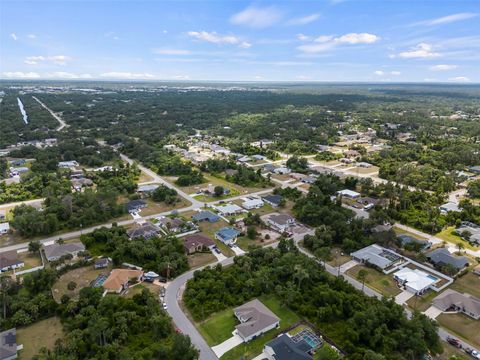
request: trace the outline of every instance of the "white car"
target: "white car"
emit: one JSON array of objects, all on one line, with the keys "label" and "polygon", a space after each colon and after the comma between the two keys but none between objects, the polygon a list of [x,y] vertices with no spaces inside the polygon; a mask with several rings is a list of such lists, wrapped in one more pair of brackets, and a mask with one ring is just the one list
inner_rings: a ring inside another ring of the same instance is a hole
[{"label": "white car", "polygon": [[165,303],[163,303],[163,309],[166,310],[167,310],[167,304]]},{"label": "white car", "polygon": [[473,350],[471,354],[473,358],[478,359],[480,359],[480,353],[475,350]]}]

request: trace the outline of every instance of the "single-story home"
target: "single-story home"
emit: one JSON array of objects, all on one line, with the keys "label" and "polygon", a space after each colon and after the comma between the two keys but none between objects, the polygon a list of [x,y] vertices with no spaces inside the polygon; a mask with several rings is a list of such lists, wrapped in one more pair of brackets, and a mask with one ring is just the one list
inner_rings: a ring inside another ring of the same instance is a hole
[{"label": "single-story home", "polygon": [[220,217],[214,213],[210,211],[206,210],[202,211],[201,211],[196,214],[192,215],[192,220],[200,222],[205,221],[212,222],[210,223],[217,222],[220,220]]},{"label": "single-story home", "polygon": [[213,240],[206,236],[202,234],[192,234],[194,235],[189,235],[185,237],[184,238],[184,247],[187,254],[191,254],[196,252],[201,251],[206,248],[211,249],[215,246],[215,242]]},{"label": "single-story home", "polygon": [[347,189],[342,190],[338,191],[337,192],[337,196],[339,196],[352,199],[357,199],[361,197],[361,194],[355,191]]},{"label": "single-story home", "polygon": [[137,227],[133,228],[127,230],[127,234],[131,240],[139,238],[144,238],[146,239],[157,236],[159,234],[160,230],[158,227],[150,222],[145,222],[145,223]]},{"label": "single-story home", "polygon": [[373,207],[377,205],[381,205],[385,202],[384,201],[383,199],[378,199],[370,197],[361,197],[357,199],[357,203],[361,204],[364,208],[365,210],[369,210],[373,208]]},{"label": "single-story home", "polygon": [[367,168],[371,168],[373,165],[369,163],[365,162],[358,162],[357,165],[358,167]]},{"label": "single-story home", "polygon": [[78,162],[74,160],[72,161],[61,161],[58,163],[58,167],[61,168],[70,168],[74,167],[79,166]]},{"label": "single-story home", "polygon": [[113,269],[110,274],[103,284],[103,288],[108,292],[120,293],[124,290],[128,288],[129,281],[133,279],[138,282],[141,278],[144,272],[140,270],[128,269]]},{"label": "single-story home", "polygon": [[273,170],[274,173],[277,174],[283,175],[288,174],[291,172],[291,169],[290,169],[286,167],[278,167]]},{"label": "single-story home", "polygon": [[75,242],[71,243],[60,244],[56,243],[49,245],[43,246],[43,249],[45,256],[49,262],[57,260],[66,255],[71,254],[73,257],[77,257],[79,252],[85,251],[85,246],[80,242]]},{"label": "single-story home", "polygon": [[348,150],[344,152],[343,155],[348,158],[355,158],[360,156],[361,154],[356,150]]},{"label": "single-story home", "polygon": [[371,229],[372,233],[378,233],[387,232],[391,230],[392,229],[392,225],[388,224],[381,224],[377,225]]},{"label": "single-story home", "polygon": [[399,234],[401,235],[397,235],[397,240],[399,244],[403,247],[404,247],[409,244],[416,244],[421,245],[422,249],[427,249],[431,247],[432,243],[429,241],[418,239],[412,236],[405,234]]},{"label": "single-story home", "polygon": [[145,194],[151,193],[155,191],[159,186],[158,184],[146,184],[144,185],[139,185],[137,191],[138,193]]},{"label": "single-story home", "polygon": [[301,178],[301,182],[305,183],[306,184],[314,184],[316,182],[317,178],[312,176],[307,176],[302,179]]},{"label": "single-story home", "polygon": [[0,235],[2,235],[7,234],[10,229],[10,226],[8,222],[3,222],[5,223],[0,223]]},{"label": "single-story home", "polygon": [[236,160],[243,163],[250,161],[251,160],[249,156],[243,156],[239,158]]},{"label": "single-story home", "polygon": [[267,219],[267,223],[271,226],[276,230],[281,232],[285,232],[286,231],[292,226],[295,224],[295,218],[290,215],[286,214],[273,214],[275,215],[270,215]]},{"label": "single-story home", "polygon": [[215,238],[219,240],[228,245],[231,244],[235,243],[236,240],[240,232],[233,228],[229,227],[224,227],[215,233]]},{"label": "single-story home", "polygon": [[180,218],[176,218],[172,219],[167,217],[162,217],[158,218],[158,225],[167,231],[174,232],[174,233],[182,231],[182,230],[185,225],[185,221]]},{"label": "single-story home", "polygon": [[476,166],[471,166],[469,169],[469,171],[476,174],[480,174],[480,165]]},{"label": "single-story home", "polygon": [[137,200],[132,200],[128,202],[125,206],[126,210],[130,213],[132,213],[137,212],[143,208],[147,207],[147,203],[143,200],[139,200],[141,199]]},{"label": "single-story home", "polygon": [[109,262],[108,258],[99,258],[95,260],[94,267],[96,269],[100,269],[108,267],[109,263]]},{"label": "single-story home", "polygon": [[458,270],[460,270],[468,266],[469,266],[468,258],[464,256],[456,256],[450,253],[447,248],[439,248],[434,250],[426,255],[427,259],[433,264],[440,267],[448,265],[452,266]]},{"label": "single-story home", "polygon": [[246,198],[242,204],[241,206],[245,209],[248,210],[261,208],[264,204],[263,200],[262,200],[258,198]]},{"label": "single-story home", "polygon": [[266,157],[262,155],[258,154],[254,154],[256,155],[252,155],[251,157],[253,160],[260,161],[266,160]]},{"label": "single-story home", "polygon": [[0,273],[4,271],[6,271],[19,268],[24,267],[24,262],[18,258],[18,254],[16,250],[10,250],[12,251],[8,251],[2,252],[0,254]]},{"label": "single-story home", "polygon": [[[455,230],[464,239],[474,243],[479,243],[480,245],[480,228],[477,224],[465,222]],[[468,237],[464,235],[468,233]]]},{"label": "single-story home", "polygon": [[405,267],[400,270],[394,273],[393,276],[395,280],[405,287],[406,290],[412,293],[417,295],[421,295],[427,291],[431,286],[437,283],[439,279],[432,275],[418,269],[412,269]]},{"label": "single-story home", "polygon": [[311,356],[309,352],[313,349],[303,338],[299,341],[295,342],[289,335],[284,333],[267,343],[264,347],[264,353],[268,360],[309,360],[313,359],[312,354]]},{"label": "single-story home", "polygon": [[278,207],[281,203],[283,199],[284,198],[280,195],[268,195],[262,197],[263,201],[269,204],[274,207]]},{"label": "single-story home", "polygon": [[263,171],[268,172],[272,172],[274,171],[276,167],[272,164],[265,164],[263,167]]},{"label": "single-story home", "polygon": [[268,331],[278,327],[280,320],[275,314],[262,303],[257,298],[247,303],[234,309],[234,313],[236,317],[240,322],[240,324],[236,326],[236,333],[242,338],[244,342],[248,342],[260,336]]},{"label": "single-story home", "polygon": [[243,212],[243,209],[239,206],[235,204],[225,204],[227,205],[216,206],[215,209],[223,216],[230,216],[235,215],[241,212]]},{"label": "single-story home", "polygon": [[18,350],[16,334],[16,330],[17,329],[13,328],[8,330],[0,332],[0,360],[12,360],[17,358],[17,350]]},{"label": "single-story home", "polygon": [[28,172],[30,169],[27,167],[10,167],[9,169],[9,173],[11,177],[20,175],[21,174]]},{"label": "single-story home", "polygon": [[393,251],[384,248],[375,244],[371,245],[350,254],[353,258],[355,260],[361,263],[367,263],[375,266],[383,270],[393,267],[402,262],[402,257]]},{"label": "single-story home", "polygon": [[432,304],[439,309],[443,311],[450,311],[461,312],[467,315],[476,320],[480,319],[480,299],[474,297],[469,294],[463,294],[451,289],[448,289],[432,300]]},{"label": "single-story home", "polygon": [[439,209],[441,213],[442,214],[446,214],[449,212],[461,212],[461,209],[460,209],[458,204],[454,202],[448,202],[444,204],[440,206],[439,205]]}]

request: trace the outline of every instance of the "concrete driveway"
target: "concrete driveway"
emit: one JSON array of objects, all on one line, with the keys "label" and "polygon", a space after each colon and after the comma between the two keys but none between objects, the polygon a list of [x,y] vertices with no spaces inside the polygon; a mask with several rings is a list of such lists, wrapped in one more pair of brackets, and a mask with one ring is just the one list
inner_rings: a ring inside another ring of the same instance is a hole
[{"label": "concrete driveway", "polygon": [[224,354],[235,347],[243,343],[243,339],[237,334],[235,333],[232,337],[226,340],[220,344],[213,347],[212,348],[212,349],[217,357],[219,358]]},{"label": "concrete driveway", "polygon": [[410,292],[405,290],[406,291],[403,291],[395,297],[395,302],[400,305],[402,305],[408,301],[408,300],[414,296],[414,294]]},{"label": "concrete driveway", "polygon": [[217,253],[216,251],[212,249],[211,251],[214,256],[216,257],[219,262],[220,262],[226,259],[226,256],[221,253]]},{"label": "concrete driveway", "polygon": [[238,256],[245,254],[245,251],[241,249],[241,248],[236,245],[231,248],[235,253]]},{"label": "concrete driveway", "polygon": [[354,260],[351,260],[346,263],[340,266],[340,273],[345,273],[350,269],[360,264],[358,262]]},{"label": "concrete driveway", "polygon": [[424,313],[426,316],[432,319],[436,319],[442,312],[443,311],[439,309],[434,306],[430,306]]}]

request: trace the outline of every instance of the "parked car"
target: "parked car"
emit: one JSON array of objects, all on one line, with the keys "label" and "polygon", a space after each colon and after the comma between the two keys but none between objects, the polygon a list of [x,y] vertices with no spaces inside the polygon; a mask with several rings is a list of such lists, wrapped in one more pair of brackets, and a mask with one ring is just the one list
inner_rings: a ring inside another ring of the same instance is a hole
[{"label": "parked car", "polygon": [[462,348],[462,346],[459,340],[451,337],[447,337],[447,342],[452,345],[458,348]]},{"label": "parked car", "polygon": [[163,303],[163,309],[166,310],[167,310],[167,304],[165,303]]},{"label": "parked car", "polygon": [[478,351],[474,350],[473,349],[470,353],[471,356],[475,359],[480,359],[480,353]]},{"label": "parked car", "polygon": [[217,248],[219,247],[215,247],[214,250],[217,254],[221,254],[221,251]]}]

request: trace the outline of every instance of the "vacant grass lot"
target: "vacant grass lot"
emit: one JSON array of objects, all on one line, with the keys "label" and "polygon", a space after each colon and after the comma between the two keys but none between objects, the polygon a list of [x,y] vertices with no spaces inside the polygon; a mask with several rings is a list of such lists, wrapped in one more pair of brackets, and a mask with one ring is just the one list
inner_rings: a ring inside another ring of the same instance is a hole
[{"label": "vacant grass lot", "polygon": [[42,347],[52,350],[56,340],[63,337],[63,329],[59,317],[53,317],[39,321],[33,324],[23,328],[17,328],[17,344],[23,344],[23,349],[19,353],[19,360],[31,360],[39,351]]},{"label": "vacant grass lot", "polygon": [[387,275],[375,270],[362,265],[357,265],[346,272],[353,277],[358,280],[358,274],[361,269],[367,270],[367,275],[365,285],[370,287],[385,296],[395,296],[402,292],[397,286],[391,275]]},{"label": "vacant grass lot", "polygon": [[348,254],[344,253],[342,249],[338,248],[332,248],[331,252],[332,260],[327,262],[330,265],[335,267],[340,266],[346,263],[352,259]]},{"label": "vacant grass lot", "polygon": [[408,235],[415,238],[422,240],[427,240],[426,238],[408,231],[406,230],[404,230],[395,226],[393,226],[393,231],[394,229],[395,234],[399,235],[403,234]]},{"label": "vacant grass lot", "polygon": [[137,294],[139,294],[144,290],[142,289],[147,289],[151,292],[158,298],[160,291],[162,287],[151,283],[143,282],[129,288],[128,291],[125,296],[126,298],[130,298]]},{"label": "vacant grass lot", "polygon": [[203,253],[196,253],[189,255],[188,256],[188,262],[190,269],[194,269],[216,261],[217,258],[210,252],[207,252]]},{"label": "vacant grass lot", "polygon": [[436,319],[439,324],[449,330],[454,334],[470,343],[478,349],[480,346],[480,322],[469,317],[463,314],[447,314],[441,313]]},{"label": "vacant grass lot", "polygon": [[[69,271],[60,277],[57,281],[52,287],[52,292],[55,300],[59,302],[62,296],[65,294],[69,296],[73,299],[78,299],[79,293],[81,288],[90,286],[91,281],[93,281],[98,275],[103,273],[108,275],[111,269],[110,267],[103,269],[94,270],[93,265],[89,266],[83,267]],[[68,290],[67,286],[70,281],[74,281],[77,285],[74,290]]]},{"label": "vacant grass lot", "polygon": [[476,275],[470,271],[469,273],[457,278],[454,282],[450,287],[455,290],[462,293],[468,293],[480,299],[480,276]]},{"label": "vacant grass lot", "polygon": [[424,295],[420,296],[414,296],[407,301],[407,304],[411,309],[423,312],[428,309],[431,305],[433,299],[441,293],[434,292],[433,290],[428,290]]}]

